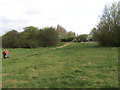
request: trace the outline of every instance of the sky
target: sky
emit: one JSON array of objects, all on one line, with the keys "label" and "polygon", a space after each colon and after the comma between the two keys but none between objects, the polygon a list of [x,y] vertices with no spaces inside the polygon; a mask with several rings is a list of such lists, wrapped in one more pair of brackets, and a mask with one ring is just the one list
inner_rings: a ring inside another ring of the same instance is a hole
[{"label": "sky", "polygon": [[18,30],[16,31],[21,32],[25,29],[22,29],[27,26],[34,26],[39,28],[50,27],[57,27],[58,24],[65,28],[68,31],[72,31],[76,33],[77,34],[89,34],[92,28],[93,28],[99,23],[99,19],[103,12],[104,7],[106,4],[110,4],[113,2],[120,1],[118,0],[0,0],[0,35],[2,35],[9,31],[13,29]]}]

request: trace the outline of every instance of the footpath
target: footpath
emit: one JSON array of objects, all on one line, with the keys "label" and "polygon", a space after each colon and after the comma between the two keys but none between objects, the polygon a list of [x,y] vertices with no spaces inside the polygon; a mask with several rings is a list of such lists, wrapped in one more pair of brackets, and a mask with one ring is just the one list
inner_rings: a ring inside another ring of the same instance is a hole
[{"label": "footpath", "polygon": [[67,46],[71,43],[67,43],[63,45],[58,47],[52,49],[61,48],[62,48]]}]

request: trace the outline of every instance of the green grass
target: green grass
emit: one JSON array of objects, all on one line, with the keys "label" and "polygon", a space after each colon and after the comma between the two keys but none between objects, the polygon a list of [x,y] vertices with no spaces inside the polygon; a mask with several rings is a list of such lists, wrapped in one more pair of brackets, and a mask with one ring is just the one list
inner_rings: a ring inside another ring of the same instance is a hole
[{"label": "green grass", "polygon": [[52,49],[53,47],[40,48],[34,49],[8,49],[10,52],[10,58],[5,60],[3,59],[2,65],[3,69],[3,79],[2,84],[3,82],[3,88],[113,88],[118,87],[118,55],[117,48],[113,47],[100,47],[93,43],[70,43],[69,45],[63,48]]}]

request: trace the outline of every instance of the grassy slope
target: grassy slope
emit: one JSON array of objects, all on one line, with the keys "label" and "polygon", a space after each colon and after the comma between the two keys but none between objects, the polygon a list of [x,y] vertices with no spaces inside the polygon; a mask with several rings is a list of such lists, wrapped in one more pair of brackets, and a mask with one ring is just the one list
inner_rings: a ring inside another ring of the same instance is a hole
[{"label": "grassy slope", "polygon": [[117,87],[118,79],[117,68],[117,48],[109,47],[96,47],[95,44],[73,43],[72,42],[69,46],[62,48],[58,48],[54,50],[51,48],[28,49],[9,49],[10,53],[11,51],[10,58],[6,60],[3,60],[3,87],[8,88],[8,87],[19,88],[23,88],[27,87],[32,88],[66,88],[64,87],[71,88],[92,88]]}]

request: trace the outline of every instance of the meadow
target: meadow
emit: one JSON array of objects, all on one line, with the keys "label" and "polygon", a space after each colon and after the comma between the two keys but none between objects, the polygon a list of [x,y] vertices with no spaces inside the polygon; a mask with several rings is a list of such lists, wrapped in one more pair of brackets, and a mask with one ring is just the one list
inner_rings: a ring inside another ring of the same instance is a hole
[{"label": "meadow", "polygon": [[[54,48],[59,46],[51,47],[40,48],[32,49],[25,49],[21,48],[15,49],[8,49],[10,58],[6,59],[2,59],[2,87],[5,88],[117,88],[118,86],[118,49],[115,47],[101,47],[99,46],[95,43],[70,43],[70,44],[64,47],[60,48]],[[64,43],[60,44],[63,45]]]}]

